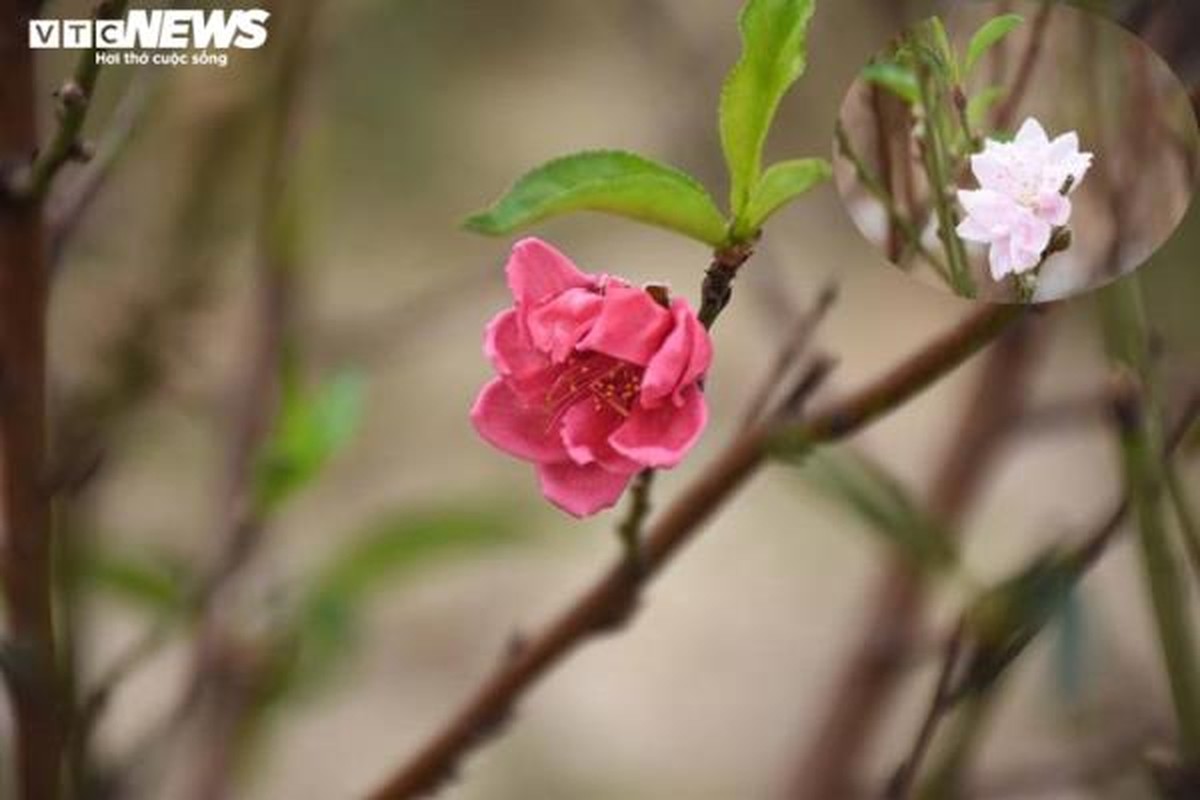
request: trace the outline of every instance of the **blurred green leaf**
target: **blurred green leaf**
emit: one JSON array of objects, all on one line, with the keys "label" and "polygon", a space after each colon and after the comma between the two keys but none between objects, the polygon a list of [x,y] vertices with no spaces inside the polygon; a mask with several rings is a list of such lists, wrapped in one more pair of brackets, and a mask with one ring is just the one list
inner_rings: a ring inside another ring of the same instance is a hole
[{"label": "blurred green leaf", "polygon": [[194,576],[190,576],[184,562],[164,555],[159,556],[143,553],[136,555],[92,548],[80,554],[79,569],[83,580],[97,590],[108,594],[130,604],[147,610],[156,616],[171,617],[181,613],[188,605],[190,587],[194,586]]},{"label": "blurred green leaf", "polygon": [[774,165],[766,171],[756,186],[745,214],[745,230],[739,232],[747,235],[759,229],[766,220],[784,205],[831,177],[831,166],[824,160],[815,158],[786,161]]},{"label": "blurred green leaf", "polygon": [[915,74],[922,71],[930,71],[940,84],[947,85],[957,85],[959,81],[959,65],[944,24],[940,17],[934,16],[913,26],[896,53],[897,62],[912,69]]},{"label": "blurred green leaf", "polygon": [[329,460],[345,446],[358,427],[363,411],[363,381],[359,375],[345,372],[309,391],[305,391],[293,378],[285,381],[282,402],[275,430],[265,444],[257,466],[256,495],[261,510],[268,512],[315,479]]},{"label": "blurred green leaf", "polygon": [[920,568],[935,571],[948,569],[957,563],[957,552],[952,540],[942,526],[928,516],[901,484],[880,467],[861,456],[844,451],[812,455],[811,482],[822,492],[856,514],[871,529],[907,556]]},{"label": "blurred green leaf", "polygon": [[997,86],[993,86],[982,90],[969,99],[967,109],[968,124],[975,130],[983,126],[993,107],[1005,94],[1005,88]]},{"label": "blurred green leaf", "polygon": [[919,88],[916,76],[911,69],[903,65],[890,61],[876,61],[866,66],[861,73],[861,79],[879,85],[892,93],[910,105],[915,105],[919,103]]},{"label": "blurred green leaf", "polygon": [[294,623],[295,655],[293,659],[295,674],[280,680],[288,684],[309,685],[326,675],[337,659],[345,654],[352,641],[365,602],[376,592],[400,585],[406,577],[430,566],[476,555],[523,540],[527,535],[512,513],[492,510],[458,510],[420,514],[401,511],[375,522],[359,535],[352,536],[320,567],[305,588]]},{"label": "blurred green leaf", "polygon": [[618,151],[593,151],[571,155],[551,161],[526,174],[499,200],[487,210],[469,217],[464,224],[467,229],[489,235],[506,235],[525,228],[545,219],[577,211],[605,212],[674,230],[713,246],[720,244],[726,235],[726,222],[705,187],[686,173],[631,153]]},{"label": "blurred green leaf", "polygon": [[1084,604],[1077,586],[1067,591],[1058,610],[1053,619],[1056,633],[1053,662],[1055,671],[1055,681],[1058,691],[1071,703],[1078,701],[1083,691],[1086,669],[1085,653],[1087,642],[1087,629]]},{"label": "blurred green leaf", "polygon": [[742,221],[761,171],[762,154],[771,125],[782,98],[805,69],[807,28],[814,11],[814,0],[747,0],[739,16],[739,24],[743,45],[742,56],[726,78],[720,101],[720,129],[723,148],[730,175],[730,207],[735,220]]},{"label": "blurred green leaf", "polygon": [[1041,554],[1019,572],[983,593],[965,613],[964,620],[973,642],[973,654],[964,675],[964,686],[968,691],[983,692],[990,688],[999,677],[1056,614],[1060,613],[1080,574],[1080,562],[1055,548]]},{"label": "blurred green leaf", "polygon": [[1017,14],[1004,14],[990,20],[982,26],[972,37],[968,46],[964,67],[964,74],[969,75],[973,68],[987,51],[1024,22],[1024,18]]}]

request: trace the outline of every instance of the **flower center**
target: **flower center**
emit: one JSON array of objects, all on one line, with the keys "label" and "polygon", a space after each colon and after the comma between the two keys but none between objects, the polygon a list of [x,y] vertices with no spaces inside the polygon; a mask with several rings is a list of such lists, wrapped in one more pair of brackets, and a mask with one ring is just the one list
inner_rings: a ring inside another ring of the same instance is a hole
[{"label": "flower center", "polygon": [[552,427],[567,410],[579,402],[590,399],[594,410],[598,412],[607,407],[623,417],[628,417],[641,390],[642,369],[634,365],[596,353],[576,353],[569,358],[545,395],[544,404]]}]

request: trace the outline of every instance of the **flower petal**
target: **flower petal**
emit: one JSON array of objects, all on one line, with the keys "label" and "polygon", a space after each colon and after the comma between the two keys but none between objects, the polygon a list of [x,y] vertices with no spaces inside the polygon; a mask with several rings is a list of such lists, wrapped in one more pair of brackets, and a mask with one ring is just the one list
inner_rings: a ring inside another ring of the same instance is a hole
[{"label": "flower petal", "polygon": [[1052,226],[1063,226],[1069,221],[1072,209],[1071,201],[1060,193],[1056,191],[1043,193],[1037,200],[1035,212],[1040,219]]},{"label": "flower petal", "polygon": [[550,418],[544,410],[528,404],[502,379],[496,378],[483,387],[471,410],[471,420],[479,435],[499,450],[525,460],[537,462],[554,462],[566,460],[567,454],[556,426],[552,426]]},{"label": "flower petal", "polygon": [[549,360],[534,349],[518,324],[518,313],[513,309],[507,309],[493,318],[486,327],[484,341],[484,353],[500,376],[516,378],[518,380],[531,376],[549,367]]},{"label": "flower petal", "polygon": [[615,286],[607,290],[601,311],[589,333],[578,345],[579,349],[591,350],[641,366],[646,366],[662,344],[671,327],[671,314],[661,306],[646,292],[638,288]]},{"label": "flower petal", "polygon": [[994,242],[989,251],[989,266],[993,280],[1000,281],[1008,275],[1014,272],[1013,260],[1011,254],[1011,242],[1008,238]]},{"label": "flower petal", "polygon": [[532,343],[540,352],[549,354],[553,362],[562,362],[572,353],[577,343],[590,329],[601,309],[603,298],[589,289],[571,288],[529,311],[524,318]]},{"label": "flower petal", "polygon": [[541,302],[572,288],[585,288],[594,285],[593,279],[578,269],[566,256],[544,241],[530,237],[517,242],[513,248],[505,269],[509,287],[513,297],[520,304],[530,306]]},{"label": "flower petal", "polygon": [[616,452],[609,442],[609,438],[624,422],[625,418],[607,405],[600,404],[598,408],[588,398],[567,409],[562,418],[561,435],[569,457],[578,465],[598,463],[610,472],[625,474],[639,472],[641,465]]},{"label": "flower petal", "polygon": [[614,474],[595,464],[583,466],[568,462],[552,464],[540,464],[537,469],[542,492],[547,499],[564,511],[576,517],[585,517],[615,505],[631,479],[633,474]]},{"label": "flower petal", "polygon": [[1049,145],[1049,140],[1046,132],[1041,124],[1034,118],[1031,117],[1026,119],[1018,131],[1014,141],[1019,145],[1027,147],[1032,146],[1044,147]]},{"label": "flower petal", "polygon": [[707,405],[702,391],[696,385],[684,390],[682,406],[666,404],[653,408],[637,407],[626,421],[609,440],[616,451],[647,467],[665,468],[677,465],[699,438],[707,423]]},{"label": "flower petal", "polygon": [[671,394],[676,405],[682,405],[684,390],[702,377],[712,363],[712,345],[710,336],[684,298],[676,298],[672,303],[671,312],[674,324],[670,333],[648,363],[642,382],[641,399],[647,407],[654,407]]}]

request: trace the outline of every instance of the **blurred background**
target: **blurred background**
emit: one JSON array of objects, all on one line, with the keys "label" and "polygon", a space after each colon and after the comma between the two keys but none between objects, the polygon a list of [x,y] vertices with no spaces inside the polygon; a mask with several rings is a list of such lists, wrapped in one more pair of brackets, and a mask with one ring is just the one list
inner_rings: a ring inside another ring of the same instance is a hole
[{"label": "blurred background", "polygon": [[[80,685],[119,678],[96,723],[97,760],[138,797],[186,797],[214,766],[236,761],[236,798],[359,797],[424,740],[494,664],[514,636],[549,619],[613,556],[616,512],[576,523],[541,501],[531,470],[477,440],[466,413],[490,371],[480,351],[483,324],[508,301],[501,274],[509,243],[460,232],[458,221],[493,200],[523,171],[564,152],[601,147],[629,148],[693,172],[721,199],[725,192],[715,112],[722,77],[738,56],[735,0],[510,0],[343,0],[316,4],[306,27],[295,22],[301,3],[277,3],[268,49],[234,53],[228,68],[105,68],[87,131],[110,173],[78,214],[63,204],[88,167],[66,175],[50,209],[66,231],[56,263],[51,343],[60,448],[96,455],[61,514],[91,556],[76,609]],[[776,466],[754,480],[653,587],[633,628],[587,646],[526,698],[510,730],[471,760],[444,796],[464,799],[767,798],[803,783],[832,708],[853,699],[836,688],[893,557],[888,544],[814,486],[805,472]],[[975,770],[983,797],[1150,797],[1140,773],[1110,766],[1169,731],[1170,715],[1133,548],[1124,539],[1083,582],[1073,622],[1040,639],[1016,671]],[[774,218],[716,333],[717,358],[707,383],[713,422],[690,460],[657,480],[656,505],[663,506],[733,433],[792,321],[830,279],[842,292],[818,339],[839,365],[826,394],[859,385],[961,318],[972,305],[910,280],[858,233],[829,184]],[[221,594],[222,631],[213,663],[196,656],[177,594],[227,546],[230,453],[262,313],[261,263],[287,259],[287,365],[299,386],[351,380],[363,407],[356,431],[316,479],[272,510],[238,576]],[[1114,437],[1097,415],[1075,412],[1014,432],[991,460],[986,481],[960,518],[968,575],[935,586],[933,612],[916,639],[936,641],[972,587],[1012,571],[1044,544],[1088,531],[1121,493]],[[811,25],[808,73],[784,101],[769,157],[831,156],[832,122],[860,67],[902,27],[950,4],[824,0]],[[930,498],[978,398],[978,360],[853,440],[919,498]],[[614,218],[578,216],[537,229],[586,269],[670,284],[694,297],[710,257],[701,246]],[[1031,415],[1095,396],[1108,374],[1091,299],[1085,298],[1033,322],[1026,367],[1012,380]],[[1195,210],[1140,273],[1164,360],[1184,382],[1200,354],[1200,223]],[[239,677],[265,657],[254,644],[295,626],[321,579],[337,597],[307,614],[248,722],[175,721],[199,673]],[[906,751],[937,664],[920,645],[855,774],[873,792]],[[1200,79],[1194,3],[1113,3],[1104,13],[1145,31],[1189,87]],[[39,63],[49,125],[52,93],[73,66],[70,54],[48,54]],[[86,3],[52,2],[46,15],[83,16]],[[295,29],[303,46],[283,52]]]},{"label": "blurred background", "polygon": [[[1109,282],[1142,264],[1174,231],[1189,206],[1195,182],[1197,150],[1196,124],[1187,89],[1151,46],[1099,13],[1056,3],[1043,15],[1043,3],[1032,0],[956,4],[942,18],[961,64],[973,36],[989,20],[1016,13],[1023,21],[978,61],[962,80],[971,135],[1004,142],[1030,117],[1041,123],[1051,138],[1070,131],[1078,133],[1081,151],[1095,154],[1094,167],[1072,193],[1071,247],[1051,256],[1037,274],[1035,301],[1069,298]],[[865,71],[845,99],[840,116],[852,153],[836,158],[839,189],[857,226],[891,261],[919,280],[948,289],[945,281],[910,247],[900,248],[884,205],[858,176],[852,158],[860,160],[901,212],[914,223],[927,252],[941,251],[918,146],[908,104]],[[988,274],[986,246],[967,245],[970,275],[981,299],[1013,301],[1011,281],[997,283]],[[946,145],[951,154],[953,184],[961,189],[980,188],[970,171],[966,155],[979,149],[953,139]],[[910,28],[872,59],[897,70],[895,48],[917,34]],[[1109,200],[1114,183],[1122,186],[1120,233],[1114,231],[1117,215]],[[949,120],[956,120],[949,90],[938,105]],[[1115,258],[1105,257],[1114,235],[1123,241]],[[942,136],[957,134],[961,126],[955,121]]]}]

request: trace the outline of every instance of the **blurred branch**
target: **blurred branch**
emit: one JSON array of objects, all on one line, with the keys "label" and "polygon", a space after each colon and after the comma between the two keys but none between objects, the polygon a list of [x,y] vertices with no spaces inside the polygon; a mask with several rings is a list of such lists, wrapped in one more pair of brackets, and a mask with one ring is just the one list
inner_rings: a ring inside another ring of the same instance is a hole
[{"label": "blurred branch", "polygon": [[281,382],[292,344],[292,312],[300,254],[298,243],[299,227],[295,179],[297,152],[304,125],[302,90],[307,77],[318,0],[307,0],[277,7],[274,14],[287,22],[268,93],[266,150],[257,236],[257,282],[253,326],[231,423],[220,551],[216,562],[202,589],[201,618],[192,687],[184,696],[198,696],[201,716],[201,742],[192,794],[199,800],[228,797],[260,677],[248,665],[259,663],[226,631],[221,607],[227,589],[258,552],[267,520],[257,492],[256,469],[259,452],[273,425],[279,409]]},{"label": "blurred branch", "polygon": [[783,344],[776,353],[765,377],[747,405],[743,418],[743,429],[761,421],[790,371],[799,363],[802,356],[811,346],[814,334],[832,308],[838,297],[838,286],[831,281],[821,289],[811,307],[797,317]]},{"label": "blurred branch", "polygon": [[1042,52],[1054,4],[1053,0],[1042,0],[1042,6],[1032,24],[1029,40],[1023,53],[1011,88],[993,114],[992,124],[993,130],[1007,130],[1013,124],[1016,113],[1024,99]]},{"label": "blurred branch", "polygon": [[977,311],[858,392],[811,413],[804,422],[777,428],[758,426],[737,436],[714,461],[649,527],[641,554],[641,569],[635,574],[625,568],[623,560],[614,565],[545,628],[509,656],[407,762],[403,763],[370,797],[376,800],[398,800],[432,792],[453,775],[463,757],[501,729],[520,697],[580,644],[628,623],[642,590],[728,499],[764,464],[771,450],[782,441],[803,442],[813,446],[845,438],[897,408],[969,358],[1024,313],[1018,307],[990,306]]},{"label": "blurred branch", "polygon": [[[8,686],[13,727],[15,787],[23,800],[53,800],[61,795],[59,781],[64,739],[53,611],[53,581],[51,559],[51,503],[46,487],[46,313],[48,299],[40,199],[31,193],[12,194],[13,184],[0,185],[0,534],[3,538],[2,579],[6,620],[5,647],[13,660],[4,671]],[[33,52],[27,47],[27,4],[4,0],[0,6],[0,170],[10,170],[23,163],[36,147],[36,90]]]},{"label": "blurred branch", "polygon": [[[970,620],[977,609],[989,609],[988,620],[991,625],[1008,617],[997,614],[995,601],[1004,599],[1004,583],[982,595],[963,612],[953,634],[947,641],[942,671],[923,722],[919,728],[909,755],[889,782],[885,795],[889,800],[904,800],[909,797],[913,783],[919,773],[922,760],[940,724],[962,702],[983,701],[1004,671],[1011,667],[1044,626],[1046,607],[1037,608],[1034,614],[1017,614],[1010,620],[1029,628],[982,630]],[[1135,500],[1133,492],[1126,492],[1111,511],[1102,517],[1091,533],[1057,560],[1065,584],[1056,588],[1059,593],[1069,592],[1099,560],[1121,528]],[[964,739],[952,745],[941,765],[926,782],[920,797],[939,798],[955,788],[967,765],[969,742],[974,740],[986,715],[971,713],[962,732]],[[958,679],[965,684],[960,687],[955,684],[960,657],[969,641],[967,634],[988,636],[972,648],[994,648],[1000,656],[985,656],[994,659],[995,666],[985,685],[972,687],[970,670]],[[1165,456],[1169,458],[1191,429],[1200,410],[1200,394],[1187,403],[1168,438]],[[1010,586],[1033,593],[1035,589],[1013,582]],[[1112,407],[1117,417],[1123,416],[1118,399]],[[1018,597],[1017,602],[1030,603],[1031,599]],[[993,597],[989,607],[989,592]]]},{"label": "blurred branch", "polygon": [[1103,293],[1103,324],[1106,342],[1113,363],[1123,370],[1130,389],[1115,413],[1125,478],[1140,534],[1138,540],[1155,622],[1179,728],[1181,758],[1190,765],[1200,764],[1200,672],[1193,621],[1187,608],[1187,592],[1179,574],[1163,514],[1164,464],[1161,412],[1150,364],[1149,332],[1139,286],[1135,277],[1113,285]]},{"label": "blurred branch", "polygon": [[1200,581],[1200,521],[1197,517],[1194,507],[1179,474],[1179,466],[1169,457],[1164,464],[1164,475],[1167,491],[1174,508],[1186,550],[1196,577]]},{"label": "blurred branch", "polygon": [[[94,46],[80,52],[72,78],[62,85],[56,93],[58,104],[58,125],[50,141],[38,154],[26,175],[17,183],[16,192],[22,196],[40,198],[44,196],[61,167],[71,160],[87,160],[88,154],[80,136],[93,98],[100,67]],[[101,0],[95,5],[92,17],[96,20],[121,18],[128,0]]]},{"label": "blurred branch", "polygon": [[[801,800],[824,800],[852,795],[858,767],[897,690],[917,635],[924,601],[924,589],[921,577],[906,558],[892,558],[874,590],[862,631],[827,694],[830,699],[793,774],[787,796]],[[959,530],[1027,397],[1027,386],[1039,338],[1029,319],[1012,326],[989,351],[973,390],[965,401],[955,431],[949,438],[950,446],[934,478],[927,504],[929,516],[951,532]]]},{"label": "blurred branch", "polygon": [[909,247],[922,256],[945,282],[950,283],[950,270],[922,241],[921,233],[899,208],[895,200],[887,191],[879,179],[853,147],[845,128],[840,119],[836,124],[835,133],[839,152],[853,164],[857,178],[864,188],[880,202],[889,220],[904,236]]}]

